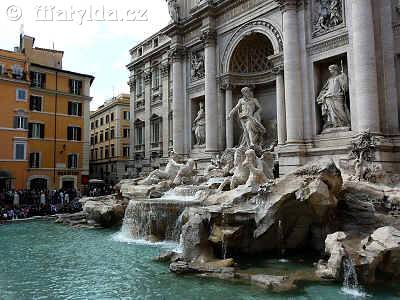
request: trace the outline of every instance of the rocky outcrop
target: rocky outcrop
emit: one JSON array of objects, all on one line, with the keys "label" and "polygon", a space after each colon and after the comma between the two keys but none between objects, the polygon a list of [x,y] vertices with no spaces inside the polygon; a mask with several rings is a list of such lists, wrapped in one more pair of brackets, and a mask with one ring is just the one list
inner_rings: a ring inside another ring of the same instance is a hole
[{"label": "rocky outcrop", "polygon": [[341,173],[332,160],[309,165],[275,182],[266,184],[258,188],[241,186],[234,190],[212,194],[205,202],[206,206],[190,209],[188,221],[183,227],[182,237],[184,253],[183,257],[186,262],[207,262],[215,257],[224,258],[231,252],[238,253],[258,253],[278,249],[295,249],[309,246],[312,241],[312,233],[317,231],[319,235],[325,234],[329,225],[331,211],[335,209],[338,203],[337,196],[341,189],[342,183]]},{"label": "rocky outcrop", "polygon": [[325,242],[325,254],[329,256],[328,261],[320,260],[317,267],[317,276],[323,279],[334,280],[340,280],[341,276],[343,258],[347,255],[343,243],[347,236],[344,232],[336,232],[336,233],[328,235]]},{"label": "rocky outcrop", "polygon": [[110,227],[121,224],[124,216],[127,203],[124,201],[118,200],[114,195],[109,196],[100,197],[92,198],[84,198],[80,201],[83,203],[83,211],[87,216],[88,223],[92,224],[97,224],[103,227]]},{"label": "rocky outcrop", "polygon": [[371,283],[375,281],[377,272],[388,274],[393,276],[399,278],[400,274],[400,231],[395,228],[390,226],[382,227],[373,232],[370,236],[361,241],[359,249],[356,254],[357,255],[356,266],[359,274],[359,278],[364,282]]}]

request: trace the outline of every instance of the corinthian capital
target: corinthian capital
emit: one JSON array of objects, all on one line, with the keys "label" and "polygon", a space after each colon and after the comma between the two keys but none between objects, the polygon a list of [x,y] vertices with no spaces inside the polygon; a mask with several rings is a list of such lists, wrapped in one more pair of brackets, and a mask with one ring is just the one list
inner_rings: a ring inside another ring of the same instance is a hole
[{"label": "corinthian capital", "polygon": [[217,34],[215,30],[210,28],[207,28],[201,32],[201,36],[200,38],[201,40],[205,45],[214,44],[216,40],[217,36]]},{"label": "corinthian capital", "polygon": [[301,3],[299,3],[303,1],[293,0],[276,0],[274,1],[278,2],[282,11],[291,10],[296,10]]},{"label": "corinthian capital", "polygon": [[168,53],[169,58],[173,61],[182,60],[185,54],[185,50],[183,46],[176,45],[172,47],[171,48]]}]

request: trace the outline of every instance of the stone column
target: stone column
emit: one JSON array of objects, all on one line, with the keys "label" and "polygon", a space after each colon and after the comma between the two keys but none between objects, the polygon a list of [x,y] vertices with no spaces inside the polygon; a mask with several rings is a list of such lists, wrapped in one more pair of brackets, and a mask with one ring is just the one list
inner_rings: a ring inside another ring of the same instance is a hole
[{"label": "stone column", "polygon": [[206,152],[214,152],[218,151],[218,112],[217,81],[216,77],[217,73],[216,50],[216,34],[214,30],[207,29],[202,32],[202,37],[205,47],[205,110],[206,132]]},{"label": "stone column", "polygon": [[183,80],[183,61],[184,51],[183,47],[176,46],[171,50],[170,55],[172,60],[173,84],[173,148],[177,155],[183,155],[185,151],[185,137],[184,124],[185,110]]},{"label": "stone column", "polygon": [[287,143],[302,143],[304,134],[303,125],[303,108],[302,85],[301,68],[300,51],[298,25],[297,4],[297,0],[284,0],[281,7],[283,16],[283,39],[284,67],[285,89],[286,113],[287,135]]},{"label": "stone column", "polygon": [[278,144],[281,145],[285,144],[287,136],[286,135],[286,115],[285,94],[285,90],[283,74],[283,70],[279,68],[279,69],[274,70],[276,75],[276,84],[277,118],[277,128],[278,140]]},{"label": "stone column", "polygon": [[[130,161],[133,161],[135,156],[134,153],[135,153],[134,148],[135,150],[135,132],[134,123],[136,118],[135,117],[135,113],[136,93],[136,81],[135,77],[131,77],[129,82],[130,90],[130,117],[131,115],[130,124]],[[122,152],[117,152],[117,155],[120,156]],[[117,144],[119,144],[119,140],[117,140]]]},{"label": "stone column", "polygon": [[162,145],[163,157],[168,157],[169,141],[169,114],[170,110],[169,103],[169,73],[170,67],[168,62],[164,62],[161,66],[162,88],[162,141]]},{"label": "stone column", "polygon": [[144,91],[145,95],[145,159],[149,159],[151,155],[151,124],[150,126],[151,110],[152,93],[151,84],[151,78],[152,78],[150,70],[144,72],[144,80],[145,86]]},{"label": "stone column", "polygon": [[226,114],[225,112],[226,124],[226,148],[233,148],[234,146],[233,124],[233,119],[228,119],[228,116],[230,112],[233,108],[233,96],[232,85],[228,83],[225,87],[225,108]]},{"label": "stone column", "polygon": [[352,72],[354,76],[353,82],[356,93],[357,109],[358,113],[357,120],[358,129],[360,131],[369,129],[373,132],[380,132],[379,103],[377,77],[374,30],[371,0],[351,0],[352,28],[353,62],[353,68]]}]

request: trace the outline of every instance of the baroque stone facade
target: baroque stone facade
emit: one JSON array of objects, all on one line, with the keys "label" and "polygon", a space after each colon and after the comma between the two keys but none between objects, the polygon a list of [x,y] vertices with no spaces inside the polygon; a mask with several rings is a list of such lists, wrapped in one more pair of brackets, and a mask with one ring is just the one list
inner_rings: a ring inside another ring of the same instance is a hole
[{"label": "baroque stone facade", "polygon": [[[131,149],[131,161],[136,173],[157,167],[164,162],[173,148],[180,157],[192,157],[199,163],[210,160],[212,155],[241,144],[243,131],[237,113],[229,117],[229,113],[237,105],[244,87],[250,87],[247,99],[257,99],[260,106],[260,124],[266,131],[262,133],[263,148],[272,145],[279,160],[280,174],[285,174],[291,170],[308,162],[329,156],[338,161],[351,150],[353,137],[367,130],[379,138],[375,161],[391,172],[400,170],[399,100],[399,84],[398,79],[400,46],[398,1],[350,0],[178,0],[169,2],[171,24],[130,50],[132,59],[128,66],[130,72],[132,128]],[[199,147],[195,128],[201,140],[204,136],[204,146]],[[200,108],[204,104],[204,117]],[[200,113],[200,126],[196,125]]]}]

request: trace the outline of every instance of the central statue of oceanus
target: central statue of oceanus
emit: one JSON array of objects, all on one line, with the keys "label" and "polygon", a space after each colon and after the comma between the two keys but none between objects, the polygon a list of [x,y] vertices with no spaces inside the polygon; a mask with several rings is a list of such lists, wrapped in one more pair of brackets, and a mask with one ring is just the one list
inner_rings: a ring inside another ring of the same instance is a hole
[{"label": "central statue of oceanus", "polygon": [[238,103],[232,110],[228,115],[228,119],[232,119],[235,113],[238,112],[239,117],[243,130],[243,134],[242,139],[240,145],[242,147],[249,147],[260,146],[260,142],[262,138],[266,131],[265,127],[261,124],[261,115],[262,109],[260,104],[258,100],[254,98],[251,90],[249,87],[245,87],[241,90],[243,97],[239,99]]}]

